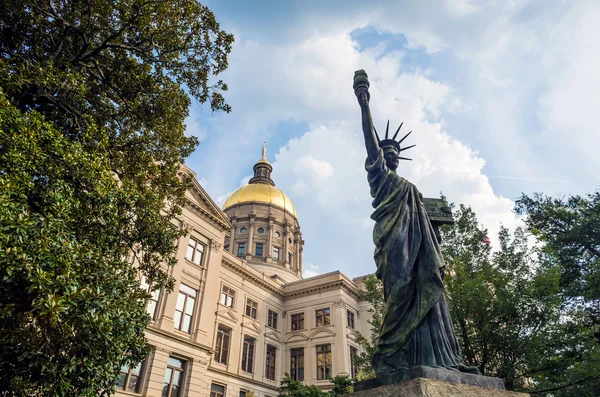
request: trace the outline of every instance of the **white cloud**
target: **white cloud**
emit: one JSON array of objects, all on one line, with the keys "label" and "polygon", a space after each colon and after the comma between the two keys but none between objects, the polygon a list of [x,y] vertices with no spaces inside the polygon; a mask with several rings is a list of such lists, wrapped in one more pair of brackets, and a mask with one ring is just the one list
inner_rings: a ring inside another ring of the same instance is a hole
[{"label": "white cloud", "polygon": [[318,267],[313,264],[310,264],[310,263],[303,266],[303,278],[308,278],[316,276],[322,274],[318,271]]},{"label": "white cloud", "polygon": [[[531,181],[514,189],[525,190],[549,180],[570,180],[574,169],[597,184],[594,171],[600,163],[594,152],[600,141],[597,93],[600,89],[600,56],[593,51],[599,7],[591,2],[584,6],[563,2],[547,6],[546,2],[479,2],[465,0],[459,1],[409,3],[361,6],[340,13],[301,14],[290,27],[292,41],[270,41],[246,40],[241,30],[230,60],[231,66],[226,79],[231,89],[227,96],[235,111],[230,115],[218,115],[208,120],[219,137],[211,147],[205,174],[212,192],[219,194],[232,190],[232,166],[256,161],[262,139],[281,141],[276,125],[289,119],[310,124],[306,132],[278,148],[270,147],[276,154],[273,179],[295,202],[305,239],[305,260],[328,272],[339,268],[351,277],[373,271],[369,193],[364,168],[365,151],[360,125],[360,112],[351,88],[353,72],[361,67],[370,73],[373,117],[381,135],[389,117],[392,130],[404,120],[403,132],[414,131],[405,143],[419,145],[406,154],[415,161],[402,163],[398,172],[417,185],[425,196],[437,196],[441,190],[452,202],[472,205],[493,240],[500,223],[511,228],[519,223],[512,211],[513,201],[493,190],[485,171]],[[446,72],[463,76],[456,85],[450,78],[445,83],[435,79],[436,65],[423,70],[405,67],[405,51],[386,52],[384,42],[361,52],[348,33],[364,26],[375,26],[381,31],[404,34],[410,48],[423,48],[429,54],[444,52],[458,60],[461,69]],[[459,116],[450,124],[443,118],[451,114]],[[565,150],[565,161],[554,160]]]}]

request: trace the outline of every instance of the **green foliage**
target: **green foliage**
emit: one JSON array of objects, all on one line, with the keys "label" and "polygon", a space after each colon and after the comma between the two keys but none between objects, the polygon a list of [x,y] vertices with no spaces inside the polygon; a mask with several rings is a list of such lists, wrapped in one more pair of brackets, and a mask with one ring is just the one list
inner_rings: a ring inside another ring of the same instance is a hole
[{"label": "green foliage", "polygon": [[327,392],[321,391],[319,387],[315,385],[306,385],[301,382],[293,380],[288,373],[285,373],[281,381],[279,397],[335,397],[353,393],[352,384],[352,380],[348,377],[339,375],[330,380],[333,386],[332,390]]},{"label": "green foliage", "polygon": [[72,396],[108,394],[113,390],[114,379],[122,364],[140,362],[148,348],[143,333],[148,320],[144,307],[148,294],[139,287],[139,274],[145,276],[152,289],[171,289],[173,282],[166,269],[174,264],[175,241],[185,233],[172,222],[181,211],[187,182],[178,178],[179,166],[197,145],[197,140],[184,134],[190,100],[188,93],[201,102],[209,102],[213,110],[230,110],[220,94],[227,86],[211,77],[225,69],[233,37],[222,31],[208,8],[192,0],[156,1],[52,2],[10,0],[0,3],[0,288],[0,389],[8,395],[51,395]]},{"label": "green foliage", "polygon": [[443,230],[443,249],[447,266],[445,282],[449,304],[458,339],[463,350],[463,357],[468,364],[477,366],[484,375],[504,378],[507,388],[515,390],[529,389],[531,378],[541,359],[553,351],[548,342],[555,332],[554,325],[559,321],[561,300],[559,294],[557,269],[538,260],[537,251],[529,246],[527,237],[522,229],[516,229],[512,236],[506,228],[501,228],[499,235],[500,245],[497,251],[492,253],[490,246],[480,243],[486,231],[479,228],[476,216],[470,208],[460,206],[456,214],[456,224]]},{"label": "green foliage", "polygon": [[369,303],[371,307],[369,309],[370,319],[366,321],[370,324],[370,338],[365,338],[359,331],[354,331],[357,342],[361,348],[359,354],[354,358],[354,362],[357,372],[357,378],[361,380],[375,378],[375,371],[371,364],[371,358],[375,352],[379,338],[385,305],[384,303],[382,286],[381,281],[371,274],[364,277],[362,281],[364,289],[360,291],[361,298]]},{"label": "green foliage", "polygon": [[536,193],[531,197],[524,195],[516,201],[516,212],[526,215],[525,221],[527,230],[537,237],[542,244],[540,256],[557,269],[559,274],[561,295],[563,300],[561,321],[556,328],[556,339],[561,343],[556,343],[554,348],[557,353],[543,358],[540,364],[541,370],[536,378],[539,382],[539,389],[551,391],[552,396],[597,396],[600,391],[600,190],[585,196],[574,196],[555,198]]}]

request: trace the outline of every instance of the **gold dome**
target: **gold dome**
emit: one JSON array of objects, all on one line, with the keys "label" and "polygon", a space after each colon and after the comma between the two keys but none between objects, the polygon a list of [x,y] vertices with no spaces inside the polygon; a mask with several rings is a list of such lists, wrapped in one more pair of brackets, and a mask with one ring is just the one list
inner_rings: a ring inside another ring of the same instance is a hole
[{"label": "gold dome", "polygon": [[237,204],[254,202],[270,204],[285,210],[297,218],[294,206],[290,198],[280,189],[269,184],[261,183],[255,183],[253,184],[248,184],[234,191],[228,198],[223,206],[223,210],[228,208]]}]

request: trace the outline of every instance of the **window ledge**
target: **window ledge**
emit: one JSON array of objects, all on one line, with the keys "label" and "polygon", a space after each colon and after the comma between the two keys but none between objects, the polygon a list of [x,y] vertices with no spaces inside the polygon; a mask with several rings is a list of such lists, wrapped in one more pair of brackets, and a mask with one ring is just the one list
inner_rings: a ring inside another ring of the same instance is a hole
[{"label": "window ledge", "polygon": [[199,270],[204,270],[204,266],[201,264],[197,264],[194,262],[186,258],[185,257],[185,262],[195,268]]},{"label": "window ledge", "polygon": [[119,390],[117,390],[115,391],[117,395],[121,395],[132,396],[138,397],[142,395],[142,393],[135,392],[129,391]]}]

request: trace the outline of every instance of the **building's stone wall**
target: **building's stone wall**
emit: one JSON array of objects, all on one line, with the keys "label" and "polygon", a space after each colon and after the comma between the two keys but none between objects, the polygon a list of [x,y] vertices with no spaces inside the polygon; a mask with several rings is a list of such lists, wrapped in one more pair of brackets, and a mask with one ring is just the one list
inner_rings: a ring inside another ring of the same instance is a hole
[{"label": "building's stone wall", "polygon": [[[226,396],[238,397],[241,391],[254,393],[254,397],[275,397],[283,374],[290,371],[290,349],[304,347],[304,383],[330,387],[330,382],[317,380],[316,363],[316,346],[330,343],[332,354],[332,376],[351,373],[349,346],[357,346],[353,330],[347,326],[347,310],[355,312],[355,330],[368,333],[368,305],[358,300],[358,285],[339,272],[335,272],[301,280],[301,257],[303,241],[297,219],[288,213],[267,205],[246,205],[232,209],[229,217],[218,208],[195,180],[192,187],[187,193],[188,202],[179,220],[178,226],[187,229],[190,234],[178,241],[177,266],[170,270],[176,281],[173,292],[159,296],[156,318],[147,329],[146,335],[152,348],[143,368],[138,392],[118,391],[117,396],[161,396],[169,356],[185,360],[185,369],[180,396],[209,397],[211,384],[226,386]],[[250,236],[236,237],[236,230],[243,226],[250,230],[251,224],[265,228],[266,233],[252,237],[271,247],[279,244],[294,253],[296,264],[287,263],[287,254],[282,251],[280,263],[273,263],[267,249],[263,258],[250,257],[236,258],[233,244]],[[197,291],[190,334],[174,329],[174,317],[181,283]],[[219,323],[231,329],[228,365],[216,363],[214,351]],[[253,373],[242,372],[241,364],[244,334],[256,338]],[[190,236],[204,245],[203,261],[198,265],[185,258]],[[267,344],[276,347],[275,380],[267,380],[265,370]],[[218,302],[224,285],[235,291],[234,307],[228,307]],[[324,308],[330,308],[330,325],[316,327],[315,311]],[[291,314],[304,313],[304,329],[291,331]],[[247,297],[258,302],[256,319],[245,315]],[[269,308],[278,314],[277,329],[267,326],[267,317]],[[273,237],[276,230],[281,234],[280,238]],[[229,242],[230,251],[224,249]]]}]

